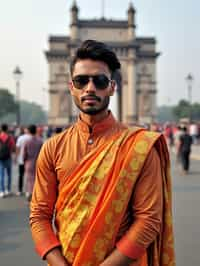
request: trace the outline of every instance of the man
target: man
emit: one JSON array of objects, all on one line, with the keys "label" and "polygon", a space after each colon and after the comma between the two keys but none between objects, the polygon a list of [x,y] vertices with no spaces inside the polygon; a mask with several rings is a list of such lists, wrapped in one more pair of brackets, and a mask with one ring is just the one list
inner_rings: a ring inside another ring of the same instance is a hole
[{"label": "man", "polygon": [[30,223],[32,230],[32,234],[38,254],[52,266],[58,266],[70,265],[92,266],[161,265],[174,265],[173,241],[171,217],[171,194],[169,174],[169,165],[167,148],[164,139],[160,134],[153,132],[148,132],[143,129],[135,128],[130,129],[115,120],[108,108],[110,98],[114,93],[116,84],[112,78],[115,71],[120,68],[120,64],[116,56],[105,44],[91,40],[86,40],[76,52],[71,65],[71,81],[69,85],[70,91],[74,101],[80,112],[78,121],[65,131],[51,138],[44,144],[39,156],[37,164],[36,178],[31,205]]},{"label": "man", "polygon": [[22,195],[24,182],[24,148],[25,144],[31,137],[32,136],[28,133],[28,129],[26,128],[22,128],[22,134],[17,138],[16,145],[16,157],[18,165],[18,171],[19,175],[18,180],[18,187],[17,196],[18,196]]},{"label": "man", "polygon": [[[12,152],[14,152],[15,148],[15,142],[13,137],[8,134],[8,125],[6,124],[2,124],[1,128],[0,139],[0,198],[2,198],[11,194],[12,174]],[[5,188],[5,186],[5,169],[7,173],[7,183]]]},{"label": "man", "polygon": [[192,138],[189,134],[186,126],[185,125],[182,129],[182,133],[179,138],[179,150],[180,158],[183,174],[187,174],[189,170],[190,164],[190,160],[191,146],[193,142],[192,143]]},{"label": "man", "polygon": [[37,129],[36,125],[30,125],[28,128],[28,132],[30,135],[30,137],[26,142],[24,146],[24,149],[23,156],[25,168],[26,184],[26,197],[29,202],[31,200],[33,188],[35,180],[36,161],[41,148],[43,143],[42,138],[36,135],[37,131]]},{"label": "man", "polygon": [[174,134],[174,147],[176,158],[176,163],[180,163],[180,148],[179,150],[180,144],[180,138],[183,133],[182,129],[180,125],[178,125]]}]

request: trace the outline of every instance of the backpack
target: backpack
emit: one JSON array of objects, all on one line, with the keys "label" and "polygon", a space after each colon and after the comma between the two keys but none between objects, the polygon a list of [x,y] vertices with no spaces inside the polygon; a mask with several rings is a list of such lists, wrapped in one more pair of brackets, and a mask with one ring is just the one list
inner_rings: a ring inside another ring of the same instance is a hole
[{"label": "backpack", "polygon": [[9,142],[10,138],[8,137],[6,141],[4,143],[0,138],[0,160],[6,160],[10,158],[10,155],[11,151],[10,153]]}]

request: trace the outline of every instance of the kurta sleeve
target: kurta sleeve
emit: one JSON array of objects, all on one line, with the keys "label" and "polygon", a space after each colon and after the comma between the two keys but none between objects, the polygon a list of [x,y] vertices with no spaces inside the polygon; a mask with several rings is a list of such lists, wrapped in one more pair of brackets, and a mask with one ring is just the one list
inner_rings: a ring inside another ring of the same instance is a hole
[{"label": "kurta sleeve", "polygon": [[57,180],[55,170],[53,166],[53,161],[52,157],[54,153],[54,148],[52,144],[50,145],[48,141],[42,146],[37,162],[36,171],[36,177],[33,191],[32,200],[30,206],[30,223],[32,235],[35,244],[36,250],[41,257],[44,258],[48,251],[49,251],[55,247],[60,246],[60,243],[53,229],[52,223],[53,219],[54,212],[54,208],[57,196]]},{"label": "kurta sleeve", "polygon": [[161,227],[162,220],[163,204],[163,190],[161,168],[160,159],[158,154],[155,148],[152,148],[145,162],[139,178],[133,193],[132,201],[133,221],[134,221],[125,234],[118,242],[116,245],[118,250],[123,254],[128,257],[135,259],[140,258],[144,253],[147,247],[153,242],[160,231]]}]

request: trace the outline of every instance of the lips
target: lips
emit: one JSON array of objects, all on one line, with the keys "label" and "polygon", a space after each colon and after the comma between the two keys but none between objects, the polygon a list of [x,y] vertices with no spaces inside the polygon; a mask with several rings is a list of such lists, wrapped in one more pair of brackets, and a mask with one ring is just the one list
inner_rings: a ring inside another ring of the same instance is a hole
[{"label": "lips", "polygon": [[96,101],[100,102],[101,99],[99,97],[93,96],[83,96],[81,100],[83,102],[96,102]]}]

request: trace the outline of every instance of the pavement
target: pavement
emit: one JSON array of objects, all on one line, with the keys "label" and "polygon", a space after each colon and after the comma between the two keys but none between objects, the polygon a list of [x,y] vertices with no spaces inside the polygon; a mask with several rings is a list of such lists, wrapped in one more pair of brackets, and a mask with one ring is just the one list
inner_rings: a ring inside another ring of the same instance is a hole
[{"label": "pavement", "polygon": [[[200,166],[199,168],[200,144],[192,148],[192,152],[191,169],[188,175],[182,175],[179,167],[175,162],[175,157],[173,152],[170,153],[172,164],[172,177],[173,199],[173,215],[175,239],[176,262],[176,266],[200,266],[200,260],[199,250],[200,244],[200,232],[199,228],[200,222]],[[43,266],[47,264],[38,257],[35,251],[31,236],[28,220],[29,214],[29,205],[24,197],[17,197],[13,195],[12,197],[8,197],[0,200],[0,266]],[[14,165],[13,191],[16,191],[17,175],[16,167]]]},{"label": "pavement", "polygon": [[196,160],[200,160],[200,144],[194,144],[193,143],[192,148],[191,158]]},{"label": "pavement", "polygon": [[199,228],[200,222],[200,177],[199,154],[199,149],[198,148],[194,150],[198,153],[193,153],[192,157],[197,159],[192,159],[191,162],[189,174],[183,175],[179,167],[175,162],[174,154],[171,154],[172,162],[172,177],[173,214],[175,241],[176,262],[176,266],[200,266],[200,257],[199,253],[200,241],[200,232]]},{"label": "pavement", "polygon": [[[193,144],[191,149],[191,153],[190,158],[196,160],[200,160],[200,144]],[[174,154],[175,152],[175,150],[173,146],[171,149],[171,150]]]},{"label": "pavement", "polygon": [[33,243],[32,241],[28,223],[29,211],[28,205],[25,199],[26,198],[13,196],[5,199],[0,199],[0,261],[0,266],[41,266],[47,265],[35,254],[34,249]]}]

